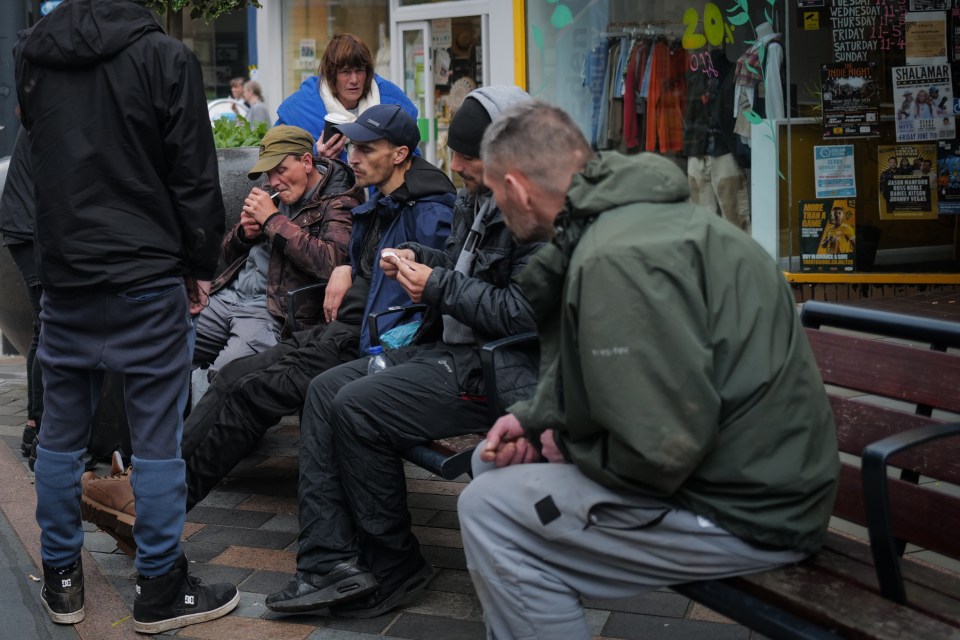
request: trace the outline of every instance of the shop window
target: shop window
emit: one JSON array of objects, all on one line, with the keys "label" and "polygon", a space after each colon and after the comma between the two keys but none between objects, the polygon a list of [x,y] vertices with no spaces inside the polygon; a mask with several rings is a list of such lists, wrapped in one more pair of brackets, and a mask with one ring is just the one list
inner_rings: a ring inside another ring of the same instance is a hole
[{"label": "shop window", "polygon": [[[789,8],[790,74],[800,116],[781,128],[780,162],[787,165],[792,188],[780,192],[780,254],[791,257],[791,270],[821,272],[957,272],[956,237],[960,208],[960,150],[957,145],[956,116],[960,111],[956,88],[960,42],[960,10],[952,0],[835,0],[831,2],[802,1]],[[845,225],[855,227],[854,252],[837,251],[831,235],[840,233],[834,220],[841,209]]]},{"label": "shop window", "polygon": [[248,76],[249,70],[247,19],[244,10],[226,14],[209,23],[201,19],[193,20],[188,18],[184,18],[183,40],[194,52],[200,61],[204,80],[204,88],[208,100],[230,96],[229,82],[231,78]]},{"label": "shop window", "polygon": [[[707,206],[749,233],[758,216],[770,216],[776,238],[772,250],[788,269],[847,273],[882,270],[956,270],[956,241],[960,207],[960,152],[957,148],[955,112],[960,114],[954,63],[960,54],[960,9],[957,0],[707,0],[632,2],[626,0],[528,0],[525,4],[528,88],[531,95],[559,105],[571,113],[595,148],[634,153],[649,151],[668,156],[689,173],[694,202]],[[751,182],[759,174],[777,185],[768,201],[751,202]],[[896,158],[899,173],[883,175],[891,155]]]},{"label": "shop window", "polygon": [[283,89],[285,97],[296,91],[304,80],[317,74],[320,60],[326,45],[333,36],[339,33],[350,33],[359,37],[367,44],[375,58],[375,72],[389,78],[388,0],[362,0],[347,2],[339,2],[335,0],[285,0],[282,21],[284,54]]}]

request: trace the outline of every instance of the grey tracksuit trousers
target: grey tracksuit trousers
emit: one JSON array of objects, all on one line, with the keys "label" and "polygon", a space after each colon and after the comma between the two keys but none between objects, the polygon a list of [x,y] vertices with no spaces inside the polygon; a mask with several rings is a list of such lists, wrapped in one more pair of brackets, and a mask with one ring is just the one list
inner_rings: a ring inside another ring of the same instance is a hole
[{"label": "grey tracksuit trousers", "polygon": [[755,572],[804,559],[805,555],[799,552],[760,549],[731,534],[703,518],[665,502],[640,495],[615,492],[586,478],[574,464],[534,463],[487,471],[475,464],[476,477],[459,497],[458,510],[468,567],[483,607],[488,639],[543,639],[587,640],[590,636],[580,597],[603,599],[625,598],[663,586],[707,578],[720,578]]}]

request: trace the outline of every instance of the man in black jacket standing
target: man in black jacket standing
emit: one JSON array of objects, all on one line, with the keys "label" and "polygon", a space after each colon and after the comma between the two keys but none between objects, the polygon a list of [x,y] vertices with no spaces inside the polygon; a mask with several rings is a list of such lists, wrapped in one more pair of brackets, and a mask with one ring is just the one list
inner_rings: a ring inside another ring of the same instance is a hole
[{"label": "man in black jacket standing", "polygon": [[[407,504],[401,451],[436,438],[484,431],[489,424],[479,353],[482,343],[534,329],[534,315],[514,280],[538,244],[518,245],[506,227],[502,214],[483,182],[479,147],[484,130],[507,106],[530,98],[517,87],[491,86],[473,91],[450,123],[448,145],[454,152],[451,166],[465,180],[454,211],[453,229],[444,252],[415,242],[381,253],[380,268],[402,286],[412,300],[429,304],[422,335],[414,345],[385,352],[390,367],[369,377],[365,358],[333,368],[315,378],[309,387],[301,421],[299,492],[300,535],[296,574],[286,589],[266,598],[267,608],[282,613],[307,613],[330,608],[334,615],[356,618],[376,617],[394,608],[429,582],[433,571],[420,552]],[[536,382],[535,366],[528,353],[508,353],[513,389]]]},{"label": "man in black jacket standing", "polygon": [[7,247],[14,262],[20,271],[25,285],[32,312],[33,333],[26,360],[28,387],[27,421],[22,436],[21,449],[24,456],[29,458],[29,465],[32,470],[36,457],[35,443],[37,432],[41,423],[43,383],[40,367],[35,358],[39,342],[41,287],[37,266],[34,243],[34,187],[30,162],[27,133],[21,125],[18,132],[0,202],[0,232],[3,236],[1,244]]},{"label": "man in black jacket standing", "polygon": [[233,585],[205,586],[190,576],[179,542],[185,517],[186,482],[180,442],[194,332],[191,320],[206,302],[224,228],[224,212],[199,62],[185,45],[165,35],[150,11],[130,0],[66,0],[34,27],[21,33],[15,48],[17,87],[23,123],[28,130],[36,190],[36,236],[44,298],[39,359],[45,380],[44,417],[35,469],[44,581],[40,599],[53,620],[64,625],[84,619],[80,482],[92,408],[105,369],[124,374],[125,402],[132,431],[133,489],[143,514],[137,521],[137,593],[134,603],[134,629],[142,633],[157,633],[223,616],[235,607],[240,597]]}]

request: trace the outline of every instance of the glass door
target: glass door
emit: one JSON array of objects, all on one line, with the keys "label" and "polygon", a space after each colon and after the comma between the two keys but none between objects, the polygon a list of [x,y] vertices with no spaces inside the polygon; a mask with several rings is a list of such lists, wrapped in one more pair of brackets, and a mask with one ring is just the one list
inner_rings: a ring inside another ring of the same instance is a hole
[{"label": "glass door", "polygon": [[430,42],[430,25],[428,21],[417,21],[399,24],[399,40],[393,54],[396,60],[400,60],[402,82],[401,87],[418,109],[418,126],[420,130],[421,141],[419,146],[422,156],[432,163],[436,164],[435,108],[433,78],[429,47],[425,45]]},{"label": "glass door", "polygon": [[393,54],[401,63],[402,88],[420,110],[421,153],[426,159],[440,167],[457,183],[459,178],[449,170],[449,155],[446,132],[451,118],[470,91],[489,82],[490,70],[487,53],[487,15],[465,15],[397,23],[400,46]]}]

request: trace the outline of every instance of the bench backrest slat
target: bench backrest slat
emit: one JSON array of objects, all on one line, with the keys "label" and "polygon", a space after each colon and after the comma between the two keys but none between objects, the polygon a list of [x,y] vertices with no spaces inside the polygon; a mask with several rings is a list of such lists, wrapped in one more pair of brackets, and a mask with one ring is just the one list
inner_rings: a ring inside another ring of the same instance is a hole
[{"label": "bench backrest slat", "polygon": [[[955,558],[960,558],[960,536],[956,535],[960,527],[960,498],[946,494],[926,484],[917,485],[890,477],[889,487],[894,535],[924,548]],[[841,468],[840,481],[837,498],[833,512],[835,516],[865,526],[860,469],[844,463]]]},{"label": "bench backrest slat", "polygon": [[[835,331],[826,320],[823,329],[806,329],[822,378],[827,387],[837,428],[838,450],[859,457],[866,445],[891,435],[948,419],[960,412],[960,352],[931,350],[928,343],[908,343],[898,334],[896,323],[884,325],[875,331],[879,337]],[[960,499],[936,489],[936,481],[960,485],[960,438],[945,438],[901,453],[890,459],[891,471],[907,470],[925,478],[920,484],[890,477],[889,487],[894,533],[898,538],[954,558],[960,557]],[[834,515],[857,524],[865,525],[860,468],[845,463],[842,467]],[[928,418],[934,409],[944,412]],[[873,316],[864,312],[864,322]]]},{"label": "bench backrest slat", "polygon": [[[832,395],[830,400],[837,428],[838,450],[860,457],[866,445],[888,436],[941,421],[867,403],[861,400]],[[960,485],[960,439],[948,438],[914,448],[894,456],[891,460],[892,465],[900,469],[905,469],[949,483]]]},{"label": "bench backrest slat", "polygon": [[914,404],[921,404],[954,412],[960,412],[960,357],[957,353],[932,351],[926,346],[920,347],[811,329],[807,329],[807,334],[816,357],[824,383],[870,394],[891,398]]}]

